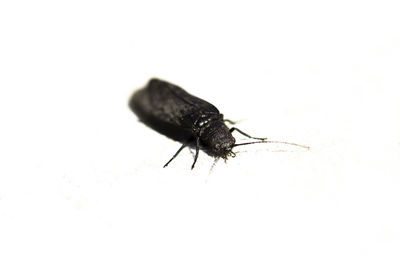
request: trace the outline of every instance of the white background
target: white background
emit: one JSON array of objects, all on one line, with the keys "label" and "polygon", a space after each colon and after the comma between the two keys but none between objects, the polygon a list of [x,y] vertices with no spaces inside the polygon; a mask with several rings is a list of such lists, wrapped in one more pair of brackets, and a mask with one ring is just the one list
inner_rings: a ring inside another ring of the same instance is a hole
[{"label": "white background", "polygon": [[[200,1],[5,1],[0,6],[0,266],[400,266],[400,125],[400,16],[396,1]],[[242,147],[236,158],[218,162],[210,172],[214,160],[201,152],[196,169],[189,170],[194,156],[187,149],[165,169],[161,167],[181,145],[142,125],[126,106],[130,94],[154,76],[176,83],[190,92],[215,104],[227,118],[242,121],[237,127],[256,136],[265,136],[273,140],[291,141],[311,146],[311,151],[264,144]]]}]

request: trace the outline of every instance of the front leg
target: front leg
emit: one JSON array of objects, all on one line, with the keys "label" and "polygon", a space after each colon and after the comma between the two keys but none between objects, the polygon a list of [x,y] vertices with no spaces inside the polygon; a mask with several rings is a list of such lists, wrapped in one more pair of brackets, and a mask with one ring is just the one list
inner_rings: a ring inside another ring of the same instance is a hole
[{"label": "front leg", "polygon": [[196,137],[196,152],[194,161],[191,168],[193,170],[194,167],[198,157],[200,144],[200,138],[198,137]]},{"label": "front leg", "polygon": [[167,163],[163,166],[164,168],[168,166],[168,165],[172,160],[176,158],[176,157],[182,150],[182,149],[186,147],[187,145],[188,144],[184,143],[173,156]]},{"label": "front leg", "polygon": [[[200,146],[200,138],[198,137],[196,137],[196,151],[194,161],[191,167],[191,169],[193,169],[198,158]],[[163,166],[164,168],[168,166],[171,161],[176,158],[179,153],[188,145],[189,141],[182,144],[182,145],[169,161]]]},{"label": "front leg", "polygon": [[237,131],[243,135],[249,138],[255,139],[258,140],[262,140],[264,141],[268,139],[266,138],[253,137],[242,131],[235,127],[232,127],[230,130],[231,133],[236,130]]}]

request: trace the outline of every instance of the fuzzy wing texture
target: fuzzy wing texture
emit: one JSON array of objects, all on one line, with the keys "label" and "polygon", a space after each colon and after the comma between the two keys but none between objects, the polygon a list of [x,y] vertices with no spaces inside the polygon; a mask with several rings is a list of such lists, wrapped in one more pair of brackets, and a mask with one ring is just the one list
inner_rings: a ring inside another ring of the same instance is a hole
[{"label": "fuzzy wing texture", "polygon": [[191,95],[181,88],[170,83],[157,79],[151,79],[145,88],[138,91],[131,97],[130,105],[132,109],[142,121],[158,121],[158,123],[163,123],[178,127],[187,128],[191,128],[195,120],[201,112],[214,113],[218,114],[219,112],[217,108],[211,104],[195,96]]}]

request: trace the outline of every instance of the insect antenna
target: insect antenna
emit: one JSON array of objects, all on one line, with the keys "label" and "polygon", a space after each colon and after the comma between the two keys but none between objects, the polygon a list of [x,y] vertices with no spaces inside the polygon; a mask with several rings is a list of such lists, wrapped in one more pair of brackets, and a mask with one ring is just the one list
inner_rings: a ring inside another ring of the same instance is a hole
[{"label": "insect antenna", "polygon": [[296,146],[307,149],[308,150],[311,148],[308,146],[298,144],[289,142],[281,141],[263,140],[265,141],[258,141],[242,143],[238,144],[234,144],[233,147],[246,145],[262,143],[273,143],[284,144],[289,145]]}]

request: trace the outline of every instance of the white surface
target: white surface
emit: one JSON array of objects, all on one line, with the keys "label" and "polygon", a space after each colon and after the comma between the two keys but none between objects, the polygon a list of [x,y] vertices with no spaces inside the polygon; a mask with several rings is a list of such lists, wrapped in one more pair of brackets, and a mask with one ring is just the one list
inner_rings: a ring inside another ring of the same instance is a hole
[{"label": "white surface", "polygon": [[[0,5],[0,103],[1,129],[0,148],[0,266],[400,266],[400,260],[400,190],[400,115],[399,100],[400,46],[399,13],[395,1],[308,1],[242,2],[134,1],[2,1]],[[176,143],[142,125],[127,107],[128,96],[154,76],[164,78],[213,103],[230,119],[244,121],[237,126],[253,135],[310,145],[310,152],[272,152],[273,146],[261,145],[243,148],[248,151],[227,162],[219,161],[210,174],[213,159],[202,153],[195,170],[189,171],[193,156],[187,149],[165,170],[162,166],[180,146]]]}]

